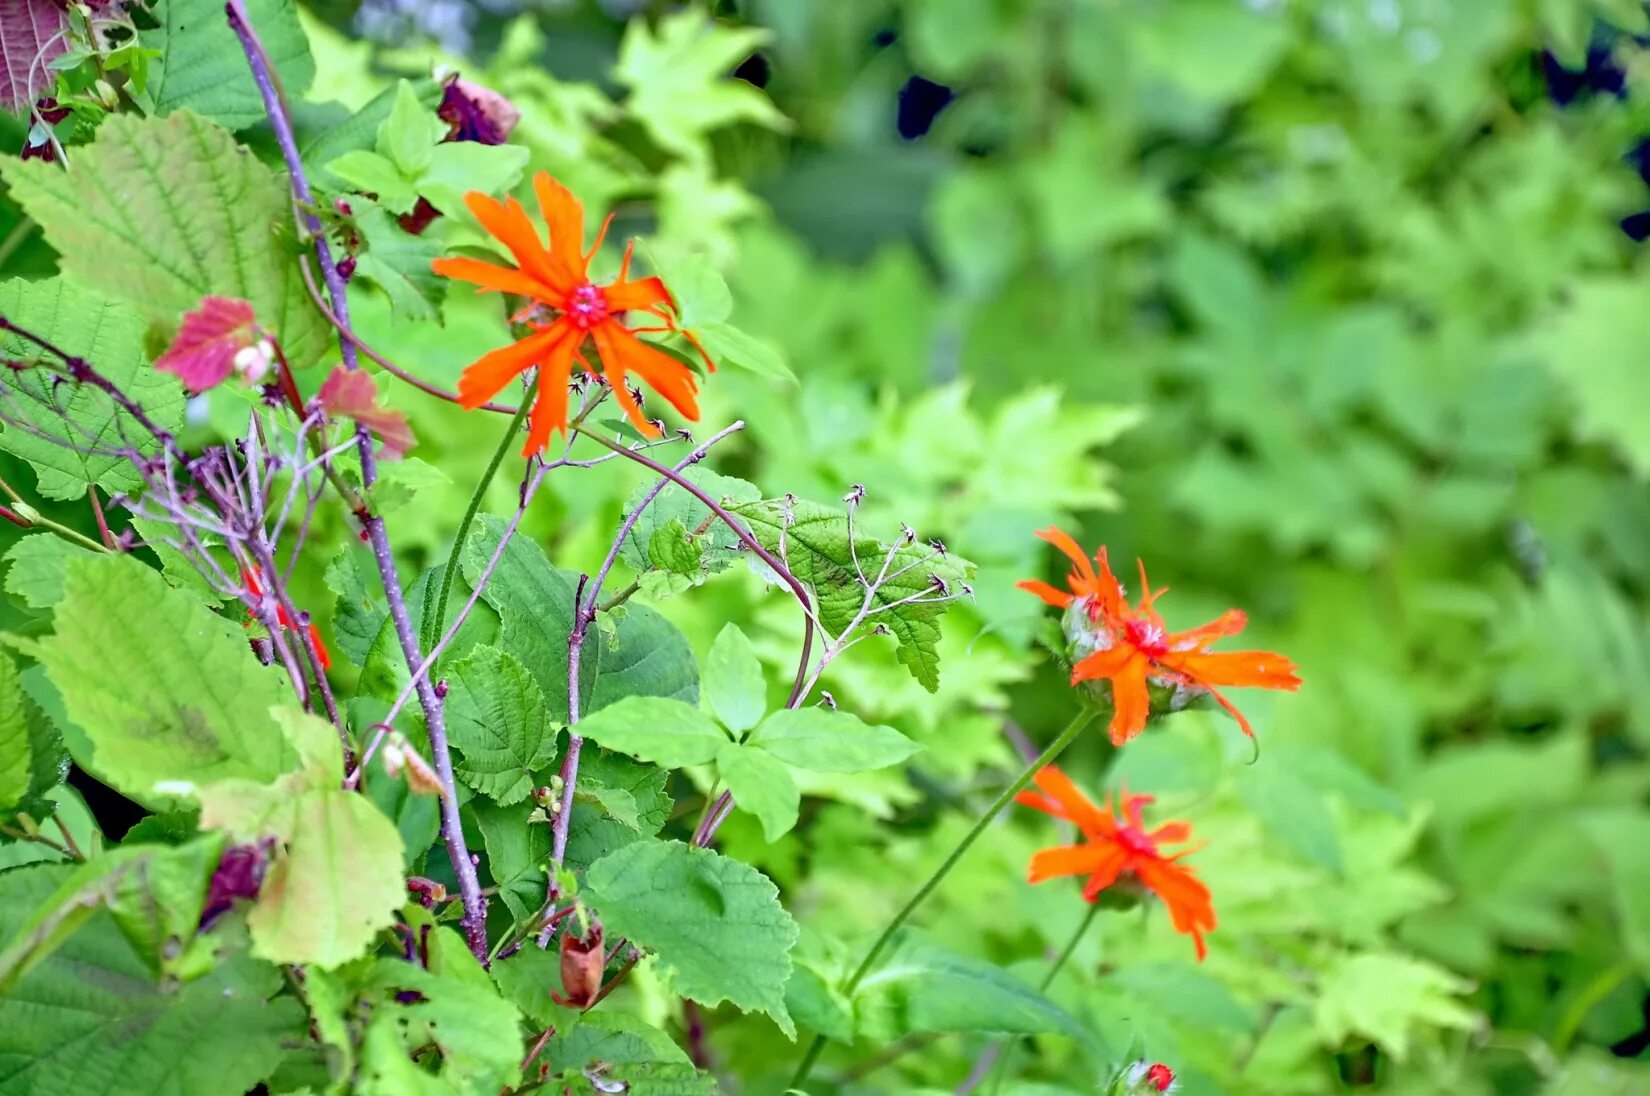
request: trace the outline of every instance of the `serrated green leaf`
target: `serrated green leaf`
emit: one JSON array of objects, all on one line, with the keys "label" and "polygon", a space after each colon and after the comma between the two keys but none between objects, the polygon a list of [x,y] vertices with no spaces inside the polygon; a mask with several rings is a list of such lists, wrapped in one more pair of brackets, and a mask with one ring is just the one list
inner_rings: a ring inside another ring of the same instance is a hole
[{"label": "serrated green leaf", "polygon": [[1354,1034],[1372,1042],[1401,1062],[1406,1058],[1417,1027],[1470,1029],[1475,1022],[1473,1013],[1457,1000],[1471,985],[1435,965],[1398,952],[1364,952],[1339,956],[1321,976],[1313,1020],[1321,1037],[1329,1046],[1337,1046]]},{"label": "serrated green leaf", "polygon": [[[6,1091],[21,1096],[43,1096],[96,1090],[117,1076],[120,1091],[146,1096],[249,1090],[272,1072],[282,1055],[284,1041],[301,1039],[307,1021],[302,1007],[290,997],[274,997],[284,983],[277,968],[243,954],[228,954],[197,981],[157,980],[107,911],[98,911],[51,956],[0,998],[0,1075],[6,1078]],[[21,922],[74,870],[64,864],[21,868],[0,876],[0,938],[9,938]]]},{"label": "serrated green leaf", "polygon": [[784,987],[792,968],[790,953],[800,930],[778,901],[776,887],[757,870],[708,850],[676,842],[638,842],[613,853],[589,867],[583,897],[597,909],[609,934],[624,936],[657,954],[658,965],[675,992],[709,1006],[727,1000],[742,1009],[766,1011],[793,1040],[796,1032],[784,1005]]},{"label": "serrated green leaf", "polygon": [[32,608],[51,608],[62,598],[64,571],[71,560],[94,555],[88,550],[51,533],[38,533],[21,538],[4,556],[8,567],[5,578],[5,590]]},{"label": "serrated green leaf", "polygon": [[701,571],[704,546],[697,538],[693,538],[679,520],[674,518],[654,532],[648,542],[647,550],[648,562],[653,569],[676,574],[695,576]]},{"label": "serrated green leaf", "polygon": [[235,777],[267,782],[295,764],[296,754],[274,727],[269,710],[288,696],[280,672],[258,664],[239,625],[217,616],[129,556],[109,556],[73,561],[67,570],[63,598],[54,615],[55,633],[38,641],[38,659],[61,694],[70,720],[81,728],[95,752],[92,757],[75,756],[77,761],[138,801],[158,805],[165,799],[155,786],[163,782],[203,784]]},{"label": "serrated green leaf", "polygon": [[1641,810],[1618,809],[1587,813],[1579,822],[1607,867],[1612,900],[1628,956],[1644,971],[1650,971],[1650,843],[1650,816]]},{"label": "serrated green leaf", "polygon": [[[0,431],[0,446],[28,460],[37,472],[41,494],[54,499],[80,498],[92,482],[109,492],[133,491],[143,482],[126,457],[111,451],[131,447],[147,455],[155,453],[158,443],[104,393],[87,384],[59,384],[55,370],[64,364],[21,336],[0,331],[0,357],[45,364],[23,372],[9,372],[1,382],[7,389],[8,418],[20,420]],[[185,394],[174,378],[156,371],[143,359],[144,320],[133,309],[58,277],[39,281],[12,280],[0,284],[0,315],[86,361],[135,400],[161,429],[175,430],[182,421]]]},{"label": "serrated green leaf", "polygon": [[[659,531],[677,521],[686,532],[702,543],[700,579],[724,570],[737,560],[741,545],[736,536],[714,517],[708,507],[684,489],[672,483],[665,488],[641,514],[623,545],[622,556],[629,565],[639,571],[648,571],[652,565],[650,547]],[[760,497],[759,489],[746,481],[720,475],[697,465],[683,472],[683,477],[720,503],[754,501]],[[627,514],[639,504],[647,488],[638,488],[626,503]]]},{"label": "serrated green leaf", "polygon": [[[392,702],[411,679],[405,655],[386,607],[379,618],[379,629],[366,653],[358,686],[360,694]],[[483,599],[471,611],[443,655],[444,660],[462,658],[478,644],[499,644],[501,624]],[[406,592],[407,607],[416,635],[440,586],[442,564],[420,575]],[[470,596],[461,582],[455,582],[450,592],[445,622],[448,628]]]},{"label": "serrated green leaf", "polygon": [[548,718],[543,697],[531,674],[515,657],[495,647],[481,646],[444,671],[450,688],[446,702],[447,729],[450,742],[464,754],[456,766],[456,775],[472,787],[505,805],[524,799],[534,786],[533,771],[545,766],[555,754],[556,732]]},{"label": "serrated green leaf", "polygon": [[341,654],[356,666],[363,666],[370,650],[388,616],[388,609],[369,548],[358,544],[347,544],[328,565],[324,577],[325,584],[337,596],[334,604],[331,633],[333,650]]},{"label": "serrated green leaf", "polygon": [[551,840],[550,826],[544,822],[529,822],[536,806],[531,802],[519,802],[505,807],[483,800],[472,800],[466,809],[474,816],[480,828],[487,856],[487,867],[499,889],[499,894],[517,922],[524,920],[543,905],[547,880],[546,870]]},{"label": "serrated green leaf", "polygon": [[505,999],[454,929],[438,925],[428,938],[429,968],[400,959],[379,958],[373,967],[369,984],[383,996],[376,1012],[393,1018],[403,1037],[404,1055],[431,1044],[440,1051],[446,1091],[495,1092],[515,1086],[519,1080],[522,1051],[519,1011]]},{"label": "serrated green leaf", "polygon": [[952,554],[940,554],[926,544],[904,544],[891,549],[857,531],[850,542],[846,512],[809,501],[765,500],[735,505],[731,511],[748,521],[755,539],[787,564],[795,575],[815,592],[820,623],[835,636],[854,626],[867,597],[864,582],[875,582],[886,559],[889,563],[885,578],[870,599],[869,613],[857,627],[886,626],[898,642],[896,657],[929,692],[938,691],[939,617],[949,605],[944,601],[921,600],[927,594],[939,595],[936,577],[955,593],[972,574],[974,565]]},{"label": "serrated green leaf", "polygon": [[716,760],[717,771],[738,807],[754,814],[760,820],[765,839],[771,844],[795,826],[799,814],[800,793],[786,766],[769,753],[758,747],[726,742],[719,751]]},{"label": "serrated green leaf", "polygon": [[788,764],[816,772],[854,773],[883,768],[903,761],[922,748],[892,727],[866,724],[850,713],[821,707],[782,709],[767,716],[749,740]]},{"label": "serrated green leaf", "polygon": [[[324,104],[292,103],[293,122],[298,134],[301,157],[312,172],[312,180],[323,187],[340,189],[342,181],[331,175],[324,165],[347,151],[375,149],[378,129],[393,109],[399,93],[399,85],[381,91],[353,114],[334,101]],[[418,100],[433,113],[442,99],[442,86],[432,79],[423,78],[412,81]]]},{"label": "serrated green leaf", "polygon": [[[610,1067],[662,1063],[690,1065],[689,1058],[666,1032],[636,1017],[613,1011],[591,1011],[576,1014],[571,1027],[558,1027],[556,1036],[546,1044],[543,1054],[553,1073],[568,1069],[581,1069],[602,1061]],[[627,1080],[627,1072],[621,1069],[610,1073],[615,1080]]]},{"label": "serrated green leaf", "polygon": [[604,800],[608,791],[627,795],[636,806],[635,826],[593,804],[575,801],[569,831],[566,861],[572,867],[585,867],[623,846],[658,833],[669,819],[674,803],[667,791],[669,775],[665,769],[635,761],[623,755],[602,750],[587,742],[581,754],[579,789],[589,789],[592,796]]},{"label": "serrated green leaf", "polygon": [[1591,279],[1576,286],[1569,302],[1539,342],[1549,366],[1567,388],[1578,412],[1579,431],[1583,436],[1597,439],[1615,447],[1642,477],[1650,476],[1650,442],[1641,426],[1650,410],[1650,378],[1630,366],[1634,351],[1650,333],[1650,322],[1640,305],[1643,287],[1632,277]]},{"label": "serrated green leaf", "polygon": [[[144,88],[155,114],[166,115],[185,107],[230,129],[243,129],[265,120],[265,106],[244,53],[217,0],[159,0],[151,11],[160,26],[139,33],[139,45],[154,50]],[[293,0],[246,0],[246,12],[287,95],[294,100],[300,99],[314,77],[315,67]]]},{"label": "serrated green leaf", "polygon": [[[498,612],[501,624],[498,645],[517,657],[536,677],[552,720],[565,723],[568,717],[568,640],[574,613],[574,588],[545,558],[541,549],[528,537],[511,537],[481,597]],[[506,523],[500,518],[483,515],[474,526],[463,550],[462,569],[465,578],[474,583],[499,543]],[[581,696],[591,696],[603,651],[599,642],[586,641],[580,664]]]},{"label": "serrated green leaf", "polygon": [[287,359],[297,369],[316,363],[334,342],[332,332],[311,303],[297,267],[290,194],[284,180],[238,146],[229,132],[186,109],[160,119],[114,114],[98,127],[96,140],[77,149],[76,168],[84,172],[80,185],[64,187],[58,166],[35,160],[0,163],[0,176],[58,253],[64,273],[136,305],[153,321],[169,327],[208,294],[239,297],[252,303],[258,322],[278,335]]},{"label": "serrated green leaf", "polygon": [[728,739],[726,733],[709,717],[691,705],[671,699],[651,697],[628,697],[591,714],[579,722],[573,729],[584,738],[637,759],[671,768],[712,762]]},{"label": "serrated green leaf", "polygon": [[593,713],[621,699],[632,696],[669,698],[691,704],[698,702],[699,672],[688,640],[674,624],[648,605],[627,604],[617,616],[617,624],[610,641],[605,630],[599,635],[593,630],[586,642],[587,658],[593,647],[601,646],[599,669],[593,688],[585,694],[584,713]]},{"label": "serrated green leaf", "polygon": [[737,625],[730,623],[724,626],[711,647],[704,667],[703,690],[712,711],[728,730],[741,733],[757,725],[767,709],[767,691],[761,664],[749,639]]}]

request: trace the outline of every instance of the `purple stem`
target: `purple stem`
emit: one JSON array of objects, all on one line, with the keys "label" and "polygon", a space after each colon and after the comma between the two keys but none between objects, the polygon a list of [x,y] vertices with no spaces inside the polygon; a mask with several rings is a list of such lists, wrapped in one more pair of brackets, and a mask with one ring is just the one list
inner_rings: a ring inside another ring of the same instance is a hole
[{"label": "purple stem", "polygon": [[[550,875],[547,884],[547,901],[552,907],[558,897],[557,870],[564,860],[583,738],[572,730],[580,718],[581,695],[579,678],[583,648],[589,625],[595,621],[602,587],[641,515],[670,482],[687,483],[680,473],[706,457],[710,448],[746,425],[741,421],[736,421],[694,449],[670,469],[644,457],[639,459],[661,471],[660,477],[625,518],[586,595],[586,583],[583,577],[575,596],[575,615],[568,643],[569,746],[560,771],[562,800],[553,825]],[[548,924],[540,932],[538,943],[541,948],[548,946],[552,929]],[[619,446],[624,452],[633,452],[625,447]]]},{"label": "purple stem", "polygon": [[[443,706],[427,676],[417,683],[417,694],[424,713],[435,768],[442,785],[441,830],[459,888],[465,913],[460,922],[471,950],[485,966],[489,954],[486,930],[487,903],[463,834],[456,796],[450,749],[445,730]],[[305,176],[294,134],[265,50],[254,29],[241,0],[229,0],[225,8],[230,26],[242,45],[288,168],[293,197],[302,206],[313,206],[313,195]],[[372,547],[393,624],[410,673],[424,661],[406,606],[383,518],[363,509],[357,513]],[[331,301],[331,316],[339,330],[340,353],[347,370],[360,368],[355,344],[347,334],[349,323],[346,284],[334,261],[319,218],[309,211],[300,214],[310,235]],[[376,462],[369,429],[357,423],[357,439],[364,486],[370,487],[376,478]]]}]

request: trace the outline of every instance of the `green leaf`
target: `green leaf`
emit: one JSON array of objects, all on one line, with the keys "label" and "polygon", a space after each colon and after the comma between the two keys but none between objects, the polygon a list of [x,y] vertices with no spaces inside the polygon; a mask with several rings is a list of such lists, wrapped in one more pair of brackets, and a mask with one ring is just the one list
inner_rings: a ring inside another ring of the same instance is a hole
[{"label": "green leaf", "polygon": [[45,795],[64,781],[68,771],[69,761],[60,738],[39,706],[24,690],[15,662],[5,652],[0,652],[0,820],[20,811],[42,820],[53,813],[53,807]]},{"label": "green leaf", "polygon": [[[579,789],[587,799],[596,799],[602,806],[576,798],[569,829],[566,863],[576,867],[587,866],[619,848],[660,832],[670,816],[674,803],[667,791],[669,772],[655,766],[643,764],[621,754],[607,752],[587,743],[581,754]],[[625,796],[635,806],[635,825],[606,806],[609,796]]]},{"label": "green leaf", "polygon": [[[673,535],[677,527],[701,545],[699,580],[724,570],[736,561],[741,547],[737,537],[700,501],[681,487],[671,484],[665,488],[641,514],[623,545],[621,555],[631,567],[644,572],[652,568],[655,542],[668,528]],[[759,489],[744,480],[723,476],[695,465],[683,472],[683,477],[720,503],[754,501],[760,497]],[[626,503],[626,514],[633,512],[648,488],[638,488]]]},{"label": "green leaf", "polygon": [[1650,377],[1631,365],[1636,350],[1650,334],[1650,318],[1642,308],[1643,287],[1636,279],[1627,277],[1597,278],[1580,283],[1572,293],[1569,302],[1537,342],[1553,372],[1567,388],[1577,411],[1578,434],[1605,442],[1617,449],[1642,477],[1650,476],[1650,438],[1642,427],[1650,408]]},{"label": "green leaf", "polygon": [[[151,11],[160,26],[139,33],[140,45],[155,50],[144,90],[155,114],[166,115],[185,107],[230,129],[244,129],[266,119],[265,107],[245,55],[217,0],[160,0]],[[246,0],[247,14],[288,97],[299,100],[313,79],[315,67],[293,0]]]},{"label": "green leaf", "polygon": [[[541,549],[529,537],[515,536],[510,539],[481,597],[499,613],[501,624],[499,646],[512,654],[536,676],[551,720],[565,724],[568,717],[568,640],[574,613],[574,589],[564,576],[547,562]],[[474,526],[463,550],[462,568],[465,578],[474,583],[499,543],[506,522],[486,514]],[[580,666],[581,695],[591,697],[601,656],[599,643],[586,642]]]},{"label": "green leaf", "polygon": [[767,716],[749,740],[790,765],[816,772],[854,773],[877,769],[900,763],[922,748],[893,728],[880,725],[867,725],[850,713],[821,707],[782,709]]},{"label": "green leaf", "polygon": [[782,354],[772,346],[725,322],[704,322],[693,328],[693,332],[714,362],[736,366],[756,375],[780,379],[796,383],[797,378],[786,362]]},{"label": "green leaf", "polygon": [[747,636],[737,625],[730,623],[723,627],[713,644],[705,663],[703,685],[705,695],[713,712],[726,728],[737,733],[747,731],[760,721],[767,708],[767,692],[761,664]]},{"label": "green leaf", "polygon": [[416,184],[419,191],[442,214],[454,215],[464,210],[463,195],[471,190],[494,195],[506,193],[519,183],[530,156],[529,148],[513,145],[488,145],[471,141],[455,141],[438,144],[432,149],[428,166],[419,176]]},{"label": "green leaf", "polygon": [[[576,1014],[571,1027],[557,1026],[557,1035],[546,1044],[543,1057],[554,1073],[570,1069],[582,1069],[600,1062],[612,1067],[660,1063],[691,1065],[688,1055],[664,1031],[634,1016],[612,1011],[591,1011]],[[608,1073],[611,1079],[626,1080],[629,1074],[623,1069]]]},{"label": "green leaf", "polygon": [[444,672],[450,689],[446,701],[447,728],[450,742],[464,754],[456,767],[456,775],[472,787],[506,806],[526,797],[534,785],[532,772],[545,766],[555,754],[556,732],[547,717],[543,696],[528,670],[513,656],[494,647],[481,646]]},{"label": "green leaf", "polygon": [[71,560],[88,557],[95,554],[52,533],[38,533],[22,537],[4,556],[8,566],[5,579],[5,590],[32,608],[50,608],[62,599],[64,572]]},{"label": "green leaf", "polygon": [[546,870],[551,844],[550,825],[528,820],[536,808],[532,802],[519,802],[505,808],[483,800],[472,800],[467,809],[475,818],[480,828],[487,856],[487,866],[499,888],[499,894],[517,922],[524,920],[543,905],[547,881]]},{"label": "green leaf", "polygon": [[63,598],[54,615],[55,633],[38,641],[38,659],[63,698],[68,718],[82,730],[93,749],[93,757],[75,755],[78,762],[141,803],[161,805],[157,784],[202,784],[236,777],[266,782],[292,767],[295,753],[273,726],[269,710],[285,699],[286,687],[279,672],[258,664],[239,625],[212,613],[188,594],[170,587],[158,573],[123,555],[74,560],[67,569]]},{"label": "green leaf", "polygon": [[76,170],[84,172],[77,186],[63,186],[60,167],[37,160],[0,163],[0,177],[59,254],[63,273],[137,305],[151,320],[169,327],[208,294],[243,298],[253,305],[258,322],[279,336],[285,355],[296,369],[314,364],[334,345],[333,333],[311,303],[297,267],[298,245],[293,227],[290,195],[284,179],[240,148],[229,132],[186,109],[159,119],[113,114],[100,125],[94,142],[77,148]]},{"label": "green leaf", "polygon": [[[780,557],[800,580],[815,592],[820,623],[833,635],[841,635],[851,627],[886,626],[898,640],[897,658],[930,693],[938,690],[938,618],[950,603],[919,600],[896,607],[896,603],[939,591],[934,579],[942,579],[953,593],[973,574],[973,565],[951,554],[941,555],[925,544],[884,545],[857,531],[850,542],[846,512],[816,503],[779,499],[738,504],[730,509],[750,523],[752,535],[765,549]],[[865,581],[874,582],[887,559],[887,574],[870,599],[869,616],[859,618],[866,599]]]},{"label": "green leaf", "polygon": [[341,654],[356,666],[364,665],[370,650],[388,617],[388,609],[370,549],[357,543],[345,546],[326,568],[324,579],[327,585],[337,596],[334,605],[331,636],[333,650]]},{"label": "green leaf", "polygon": [[412,83],[402,79],[397,86],[394,104],[389,114],[377,130],[377,148],[404,176],[415,177],[429,165],[432,147],[446,135],[447,126],[434,111],[421,102]]},{"label": "green leaf", "polygon": [[696,576],[701,572],[704,549],[703,543],[697,538],[691,536],[679,519],[674,518],[653,533],[649,540],[647,548],[648,562],[653,569],[674,574]]},{"label": "green leaf", "polygon": [[327,164],[327,170],[353,190],[371,195],[378,204],[390,213],[409,214],[420,196],[413,180],[404,175],[390,159],[381,153],[365,150],[353,150],[344,153]]},{"label": "green leaf", "polygon": [[1335,821],[1316,788],[1292,771],[1264,758],[1259,762],[1245,769],[1237,787],[1245,804],[1279,840],[1335,875],[1343,874],[1343,859]]},{"label": "green leaf", "polygon": [[575,730],[585,739],[641,760],[671,768],[712,762],[728,740],[727,735],[712,719],[691,705],[671,699],[651,697],[628,697],[589,715],[576,725]]},{"label": "green leaf", "polygon": [[[385,606],[379,618],[379,629],[367,651],[358,685],[359,693],[392,702],[411,679],[405,655]],[[443,655],[443,660],[462,658],[477,645],[499,643],[500,623],[483,601],[478,603],[468,616]],[[430,603],[440,587],[440,576],[444,564],[422,573],[406,592],[407,608],[417,635]],[[450,592],[445,622],[449,628],[470,594],[461,582],[455,582]],[[374,576],[363,581],[377,583]],[[373,594],[378,595],[378,587],[372,586]]]},{"label": "green leaf", "polygon": [[787,121],[762,93],[749,85],[726,76],[769,37],[764,29],[723,27],[690,10],[664,17],[651,27],[646,21],[633,21],[627,26],[613,78],[632,92],[625,106],[656,144],[689,160],[706,160],[710,152],[704,134],[740,120],[776,128],[785,128]]},{"label": "green leaf", "polygon": [[585,694],[584,713],[591,713],[629,696],[670,698],[690,704],[697,702],[699,689],[698,668],[685,635],[673,624],[650,606],[629,604],[611,616],[618,621],[610,639],[605,629],[588,637],[585,648],[587,658],[594,654],[592,648],[601,645],[599,669],[593,688]]},{"label": "green leaf", "polygon": [[[129,446],[151,455],[159,444],[107,395],[87,384],[59,383],[51,367],[62,369],[63,363],[20,336],[0,331],[0,357],[46,364],[20,373],[9,372],[0,383],[10,388],[11,416],[21,421],[0,431],[0,446],[29,461],[37,473],[41,494],[54,499],[80,498],[92,482],[113,493],[133,491],[143,483],[126,456],[111,451]],[[146,414],[162,429],[175,430],[182,421],[185,394],[175,378],[155,371],[142,355],[144,322],[135,310],[58,277],[39,281],[12,280],[0,284],[0,315],[91,363],[103,375],[144,408]]]},{"label": "green leaf", "polygon": [[[107,911],[99,910],[53,954],[0,997],[0,1076],[6,1077],[6,1091],[21,1096],[42,1096],[105,1089],[117,1077],[119,1091],[144,1096],[248,1091],[271,1073],[281,1058],[285,1041],[302,1039],[307,1020],[301,1006],[289,996],[275,997],[284,984],[278,969],[242,954],[226,954],[198,980],[183,982],[171,977],[158,982]],[[23,867],[0,876],[0,939],[8,938],[73,869],[64,865]]]},{"label": "green leaf", "polygon": [[[399,94],[399,84],[386,88],[352,114],[335,101],[323,104],[301,103],[292,104],[293,121],[299,137],[301,158],[310,168],[312,182],[331,189],[342,189],[342,183],[324,166],[347,151],[375,149],[378,129],[393,109]],[[442,86],[433,79],[422,78],[412,81],[419,100],[433,113],[442,99]]]},{"label": "green leaf", "polygon": [[1468,1029],[1475,1025],[1475,1015],[1460,1003],[1457,997],[1471,988],[1469,983],[1431,963],[1397,952],[1366,952],[1340,955],[1320,977],[1314,1019],[1320,1037],[1333,1048],[1352,1036],[1368,1039],[1401,1063],[1407,1056],[1411,1039],[1418,1027]]},{"label": "green leaf", "polygon": [[[403,1056],[429,1045],[437,1047],[443,1060],[442,1077],[450,1083],[442,1091],[495,1092],[515,1086],[519,1081],[522,1046],[520,1035],[521,1018],[516,1006],[506,1000],[454,930],[438,925],[428,938],[429,968],[400,959],[379,958],[373,966],[370,983],[384,998],[375,1010],[375,1025],[385,1016],[400,1029]],[[369,1055],[363,1067],[370,1070],[379,1059]]]},{"label": "green leaf", "polygon": [[954,954],[909,932],[898,939],[883,961],[858,984],[852,995],[857,1034],[883,1042],[917,1032],[1058,1033],[1091,1045],[1094,1038],[1064,1011],[1033,988],[991,964]]},{"label": "green leaf", "polygon": [[1611,894],[1627,955],[1644,971],[1650,972],[1650,843],[1650,816],[1641,810],[1614,809],[1587,813],[1579,822],[1607,867]]},{"label": "green leaf", "polygon": [[744,1011],[758,1010],[768,1013],[793,1040],[796,1032],[784,1005],[784,987],[792,968],[790,953],[800,930],[778,901],[776,887],[756,869],[708,850],[676,842],[638,842],[617,851],[589,867],[582,897],[598,910],[609,935],[621,935],[656,953],[661,973],[676,992],[708,1006],[728,1000]]},{"label": "green leaf", "polygon": [[771,844],[795,826],[799,814],[800,793],[786,766],[761,748],[727,742],[719,750],[716,760],[718,774],[734,797],[736,805],[754,814],[761,822],[764,838]]},{"label": "green leaf", "polygon": [[431,262],[442,254],[441,244],[429,235],[414,235],[405,231],[383,208],[369,207],[361,210],[354,219],[365,246],[357,255],[357,272],[380,287],[389,299],[394,313],[407,320],[436,319],[443,290],[442,280],[432,271]]}]

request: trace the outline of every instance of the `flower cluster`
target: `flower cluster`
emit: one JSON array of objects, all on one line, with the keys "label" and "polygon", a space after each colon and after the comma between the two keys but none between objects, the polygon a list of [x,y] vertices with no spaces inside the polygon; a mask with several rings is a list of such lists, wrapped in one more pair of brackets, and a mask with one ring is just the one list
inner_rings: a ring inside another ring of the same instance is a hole
[{"label": "flower cluster", "polygon": [[[1218,639],[1240,633],[1248,622],[1244,612],[1232,608],[1205,626],[1170,633],[1154,605],[1165,591],[1151,589],[1141,563],[1139,601],[1130,605],[1102,547],[1091,561],[1067,533],[1051,526],[1037,535],[1061,550],[1073,562],[1065,591],[1035,579],[1017,585],[1065,612],[1064,625],[1072,661],[1071,684],[1110,683],[1110,741],[1120,747],[1142,732],[1153,709],[1153,686],[1169,690],[1169,708],[1206,694],[1235,719],[1245,734],[1254,737],[1252,725],[1220,689],[1247,686],[1294,691],[1302,684],[1294,664],[1281,654],[1265,651],[1214,652],[1209,649]],[[1166,854],[1161,847],[1184,845],[1192,838],[1189,824],[1174,821],[1147,830],[1141,810],[1153,797],[1123,793],[1115,807],[1109,796],[1103,809],[1089,800],[1063,772],[1051,764],[1034,776],[1037,790],[1020,793],[1018,802],[1078,826],[1081,842],[1040,850],[1031,861],[1028,878],[1033,884],[1057,877],[1087,876],[1082,896],[1092,903],[1105,891],[1125,887],[1145,888],[1163,902],[1177,931],[1192,936],[1200,961],[1208,954],[1204,935],[1216,926],[1210,891],[1181,860],[1191,849]]]}]

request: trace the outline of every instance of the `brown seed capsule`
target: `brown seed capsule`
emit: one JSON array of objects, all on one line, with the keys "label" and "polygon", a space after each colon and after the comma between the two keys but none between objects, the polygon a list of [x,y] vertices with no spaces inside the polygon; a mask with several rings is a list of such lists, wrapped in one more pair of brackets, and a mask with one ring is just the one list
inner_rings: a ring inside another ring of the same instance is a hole
[{"label": "brown seed capsule", "polygon": [[588,934],[581,939],[571,930],[562,934],[560,946],[560,970],[562,985],[562,994],[551,993],[558,1004],[583,1010],[592,1004],[601,987],[605,964],[604,935],[600,923],[592,920]]}]

